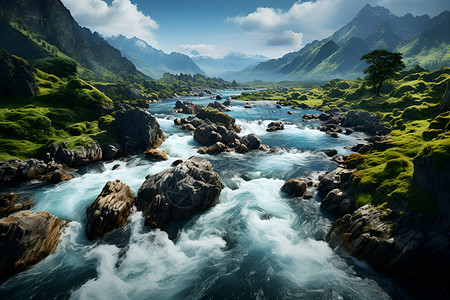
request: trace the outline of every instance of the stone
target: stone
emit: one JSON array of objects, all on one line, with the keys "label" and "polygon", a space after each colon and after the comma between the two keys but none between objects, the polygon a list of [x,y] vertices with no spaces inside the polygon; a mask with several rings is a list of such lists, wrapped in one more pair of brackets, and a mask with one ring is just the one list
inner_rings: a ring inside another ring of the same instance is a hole
[{"label": "stone", "polygon": [[209,103],[208,106],[209,107],[216,109],[222,112],[225,111],[230,110],[228,109],[227,109],[225,105],[220,102],[216,101],[215,102]]},{"label": "stone", "polygon": [[240,139],[240,143],[244,145],[248,148],[248,150],[258,150],[261,144],[261,140],[254,134],[250,134],[245,136]]},{"label": "stone", "polygon": [[345,128],[345,134],[348,135],[352,134],[354,131],[353,130],[349,128]]},{"label": "stone", "polygon": [[149,149],[156,148],[163,143],[164,135],[155,117],[148,112],[142,109],[129,107],[128,109],[116,111],[115,119],[112,124],[113,132],[119,138],[119,143],[123,148],[123,155],[129,155],[140,154]]},{"label": "stone", "polygon": [[86,222],[86,233],[89,240],[93,240],[102,236],[111,231],[122,227],[126,224],[135,200],[129,186],[119,180],[107,182],[100,194],[92,204],[87,208],[86,213],[87,217]]},{"label": "stone", "polygon": [[286,112],[290,115],[294,115],[294,112],[290,111]]},{"label": "stone", "polygon": [[198,127],[194,132],[194,140],[198,142],[198,143],[202,145],[209,146],[221,141],[222,140],[222,136],[218,133],[217,132],[217,126],[214,124],[208,124],[210,125],[206,125]]},{"label": "stone", "polygon": [[122,151],[122,147],[118,144],[114,143],[116,144],[113,144],[101,145],[102,155],[102,159],[105,160],[112,160],[120,156],[120,155]]},{"label": "stone", "polygon": [[291,196],[300,197],[304,195],[306,191],[308,186],[306,182],[301,179],[303,178],[294,178],[285,182],[280,190]]},{"label": "stone", "polygon": [[314,196],[312,192],[308,190],[305,190],[305,191],[302,197],[304,198],[302,199],[312,199]]},{"label": "stone", "polygon": [[196,114],[200,112],[200,111],[204,109],[204,107],[200,105],[196,104],[195,104],[191,101],[186,101],[178,100],[175,105],[175,110],[177,110],[179,112],[186,114]]},{"label": "stone", "polygon": [[217,204],[223,185],[218,174],[214,171],[211,163],[203,158],[196,157],[192,157],[173,168],[154,175],[149,175],[139,190],[136,202],[136,207],[144,213],[146,225],[152,228],[159,228],[164,229],[172,219],[187,219]]},{"label": "stone", "polygon": [[239,128],[236,127],[235,123],[235,119],[229,115],[216,109],[208,107],[197,114],[196,117],[202,120],[208,120],[214,123],[218,126],[223,126],[227,128],[229,130],[233,130],[237,132],[240,132]]},{"label": "stone", "polygon": [[239,153],[244,154],[242,153],[247,153],[249,150],[247,146],[243,144],[241,144],[236,148],[236,152]]},{"label": "stone", "polygon": [[48,212],[44,211],[39,212],[25,211],[20,211],[1,219],[0,220],[0,281],[3,281],[16,274],[27,269],[33,265],[39,262],[53,252],[58,244],[61,233],[63,222]]},{"label": "stone", "polygon": [[96,140],[92,142],[75,150],[68,150],[69,143],[67,142],[59,144],[53,144],[50,148],[50,159],[58,163],[68,165],[66,166],[73,167],[82,166],[87,164],[93,162],[103,159],[102,153],[102,149]]},{"label": "stone", "polygon": [[0,161],[0,182],[21,182],[33,179],[43,179],[45,174],[49,173],[62,168],[62,166],[53,162],[47,163],[43,161],[35,159],[30,159],[23,161],[16,159],[15,160],[5,161]]},{"label": "stone", "polygon": [[372,134],[380,134],[385,135],[390,133],[391,129],[389,125],[381,121],[381,117],[373,113],[362,111],[348,111],[342,119],[341,124],[344,127],[353,127],[357,130],[366,132]]},{"label": "stone", "polygon": [[183,161],[182,159],[177,159],[179,160],[175,160],[172,164],[172,166],[176,166],[184,162]]},{"label": "stone", "polygon": [[122,166],[119,164],[115,164],[112,168],[112,170],[115,170],[120,168]]},{"label": "stone", "polygon": [[[340,190],[338,189],[332,189],[321,202],[321,208],[331,213],[344,215],[344,214],[352,212],[351,207],[352,209],[350,200],[347,199],[347,195]],[[346,200],[348,200],[348,204],[346,205],[340,204]]]},{"label": "stone", "polygon": [[282,122],[276,121],[278,122],[273,122],[269,123],[268,128],[266,130],[267,132],[271,132],[279,130],[284,130],[284,126]]},{"label": "stone", "polygon": [[34,202],[31,196],[25,195],[18,195],[14,193],[4,194],[0,195],[0,218],[5,217],[18,211],[31,209],[34,205]]},{"label": "stone", "polygon": [[180,126],[178,127],[183,130],[187,130],[194,131],[196,129],[193,125],[188,123],[189,124],[184,124]]},{"label": "stone", "polygon": [[329,157],[333,157],[333,156],[337,155],[338,151],[335,149],[327,149],[324,153]]},{"label": "stone", "polygon": [[338,168],[331,172],[319,177],[319,184],[317,189],[319,193],[320,194],[324,196],[328,194],[331,190],[342,187],[341,186],[341,185],[349,182],[353,171],[338,167]]},{"label": "stone", "polygon": [[56,170],[56,171],[46,174],[43,181],[55,184],[66,181],[70,180],[74,177],[70,174],[61,169]]},{"label": "stone", "polygon": [[223,106],[224,105],[228,107],[231,106],[231,101],[229,100],[227,100],[223,102]]},{"label": "stone", "polygon": [[252,105],[248,104],[247,104],[243,106],[244,108],[249,109],[253,107]]},{"label": "stone", "polygon": [[148,160],[152,160],[159,161],[163,161],[168,160],[167,152],[165,150],[151,149],[144,152],[144,154]]},{"label": "stone", "polygon": [[205,150],[205,153],[210,154],[218,154],[226,151],[227,150],[227,146],[224,144],[220,142],[218,142],[213,145],[209,147]]},{"label": "stone", "polygon": [[330,132],[330,136],[333,138],[338,138],[339,136],[337,132],[332,132],[331,134]]}]

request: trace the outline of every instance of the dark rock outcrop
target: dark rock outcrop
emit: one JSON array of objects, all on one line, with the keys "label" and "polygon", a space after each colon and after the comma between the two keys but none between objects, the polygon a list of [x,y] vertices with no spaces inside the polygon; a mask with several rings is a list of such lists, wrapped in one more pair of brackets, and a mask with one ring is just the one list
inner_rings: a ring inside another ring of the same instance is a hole
[{"label": "dark rock outcrop", "polygon": [[321,208],[327,211],[335,214],[342,215],[353,212],[355,208],[354,207],[354,203],[345,193],[338,189],[332,189],[327,195],[321,202]]},{"label": "dark rock outcrop", "polygon": [[67,165],[71,167],[74,166],[82,166],[87,164],[93,162],[103,159],[102,153],[102,149],[100,145],[96,141],[92,141],[92,142],[75,150],[68,150],[69,143],[65,142],[60,144],[54,144],[50,147],[49,156],[46,161],[50,161],[52,160],[58,163]]},{"label": "dark rock outcrop", "polygon": [[328,149],[324,152],[328,157],[332,157],[334,156],[338,154],[336,153],[338,153],[336,149]]},{"label": "dark rock outcrop", "polygon": [[317,188],[318,192],[323,196],[326,196],[329,192],[333,190],[341,187],[341,185],[349,183],[353,172],[354,171],[339,167],[337,169],[331,172],[319,177],[319,184]]},{"label": "dark rock outcrop", "polygon": [[186,114],[197,114],[202,110],[205,108],[201,105],[195,104],[191,101],[186,101],[178,100],[175,105],[175,111]]},{"label": "dark rock outcrop", "polygon": [[250,150],[255,150],[259,149],[260,145],[261,145],[261,141],[256,135],[252,133],[240,138],[240,143],[244,145]]},{"label": "dark rock outcrop", "polygon": [[55,171],[47,174],[44,177],[43,181],[55,184],[66,181],[70,180],[74,177],[70,174],[61,169],[59,169]]},{"label": "dark rock outcrop", "polygon": [[35,79],[33,66],[25,60],[9,54],[5,51],[1,49],[0,54],[0,97],[4,98],[22,96],[34,96],[38,88]]},{"label": "dark rock outcrop", "polygon": [[220,102],[216,101],[211,103],[210,104],[209,102],[208,107],[216,109],[222,112],[226,111],[230,111],[230,109],[229,109],[223,104]]},{"label": "dark rock outcrop", "polygon": [[111,144],[101,145],[102,152],[102,156],[103,160],[111,160],[116,158],[119,157],[122,152],[122,146],[116,143]]},{"label": "dark rock outcrop", "polygon": [[30,196],[26,195],[18,195],[14,193],[4,194],[0,195],[0,219],[21,210],[28,210],[34,206],[34,202]]},{"label": "dark rock outcrop", "polygon": [[115,133],[119,140],[119,144],[123,147],[123,155],[127,155],[140,154],[149,149],[158,147],[162,143],[164,136],[162,131],[155,117],[146,111],[138,108],[132,108],[128,107],[127,109],[116,111],[115,119],[112,124],[113,128],[113,133]]},{"label": "dark rock outcrop", "polygon": [[393,211],[376,209],[368,204],[355,211],[352,215],[348,214],[334,222],[325,239],[338,253],[345,255],[349,254],[390,275],[399,276],[405,279],[421,284],[425,282],[443,282],[450,285],[450,277],[448,271],[450,264],[450,238],[448,234],[448,228],[439,223],[432,223],[423,216],[417,215],[403,215]]},{"label": "dark rock outcrop", "polygon": [[413,159],[414,166],[413,181],[421,187],[426,192],[431,195],[436,205],[436,212],[443,223],[450,224],[450,163],[448,162],[444,163],[439,161],[435,156],[420,156]]},{"label": "dark rock outcrop", "polygon": [[211,163],[204,159],[196,157],[192,157],[173,168],[154,175],[149,175],[139,190],[136,205],[139,210],[144,212],[145,218],[145,224],[153,228],[165,228],[172,219],[186,219],[217,204],[223,185],[218,174],[214,171]]},{"label": "dark rock outcrop", "polygon": [[307,122],[311,121],[315,121],[315,120],[319,119],[319,114],[306,114],[302,116],[302,121]]},{"label": "dark rock outcrop", "polygon": [[30,159],[23,161],[16,159],[17,160],[4,161],[0,161],[0,182],[20,182],[29,180],[34,179],[44,179],[44,175],[60,170],[62,171],[62,165],[51,162],[47,163],[43,161],[35,159]]},{"label": "dark rock outcrop", "polygon": [[86,232],[88,239],[93,240],[100,237],[113,230],[123,227],[126,223],[132,207],[134,203],[134,197],[130,190],[129,186],[119,180],[114,181],[109,181],[105,186],[100,194],[92,204],[86,210],[87,217],[86,224]]},{"label": "dark rock outcrop", "polygon": [[284,124],[281,122],[278,121],[274,122],[270,122],[272,123],[268,124],[268,128],[266,130],[267,132],[271,132],[279,130],[284,130]]},{"label": "dark rock outcrop", "polygon": [[42,260],[54,251],[59,241],[63,221],[45,211],[37,212],[25,211],[21,211],[4,218],[0,219],[0,282],[26,269]]},{"label": "dark rock outcrop", "polygon": [[240,126],[239,126],[235,124],[235,119],[229,115],[216,109],[212,108],[206,108],[199,112],[196,116],[198,118],[202,120],[208,120],[218,125],[226,127],[228,130],[232,130],[239,133],[241,130]]},{"label": "dark rock outcrop", "polygon": [[341,126],[346,127],[354,127],[356,131],[361,131],[366,132],[372,134],[385,135],[391,132],[390,126],[386,124],[381,121],[381,117],[373,113],[362,111],[348,111],[345,115],[341,122]]}]

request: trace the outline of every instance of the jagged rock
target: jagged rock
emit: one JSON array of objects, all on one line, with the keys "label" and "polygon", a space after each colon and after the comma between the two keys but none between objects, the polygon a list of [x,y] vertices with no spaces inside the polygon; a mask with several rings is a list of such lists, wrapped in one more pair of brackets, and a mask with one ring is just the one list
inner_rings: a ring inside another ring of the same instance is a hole
[{"label": "jagged rock", "polygon": [[102,153],[102,158],[105,160],[111,160],[115,158],[119,157],[122,151],[122,147],[118,144],[108,144],[106,145],[101,145]]},{"label": "jagged rock", "polygon": [[82,166],[92,162],[97,161],[102,159],[102,149],[96,140],[92,142],[75,150],[68,150],[69,143],[65,142],[60,144],[53,144],[50,148],[50,158],[56,162],[62,164],[69,166]]},{"label": "jagged rock", "polygon": [[317,120],[319,118],[319,114],[306,114],[302,116],[302,120],[306,122],[313,121],[313,120]]},{"label": "jagged rock", "polygon": [[46,163],[43,161],[35,159],[30,159],[23,161],[16,159],[17,160],[4,161],[0,161],[0,182],[18,182],[25,181],[37,178],[42,178],[46,174],[62,168],[62,166],[53,162]]},{"label": "jagged rock", "polygon": [[216,100],[222,100],[222,97],[220,95],[216,95]]},{"label": "jagged rock", "polygon": [[43,181],[55,184],[66,181],[70,180],[74,177],[70,174],[61,169],[59,169],[55,171],[47,174],[44,177]]},{"label": "jagged rock", "polygon": [[144,152],[144,154],[147,159],[159,161],[163,161],[168,160],[167,152],[165,150],[151,149]]},{"label": "jagged rock", "polygon": [[189,124],[183,124],[180,126],[178,127],[183,130],[187,130],[194,131],[196,129],[193,125],[188,123]]},{"label": "jagged rock", "polygon": [[319,177],[319,181],[320,181],[317,189],[320,195],[326,195],[332,190],[338,188],[340,188],[342,183],[348,183],[352,174],[352,171],[339,167],[337,169],[331,172]]},{"label": "jagged rock", "polygon": [[223,188],[219,175],[214,171],[211,163],[204,159],[196,157],[192,157],[173,168],[154,175],[149,175],[139,190],[136,205],[139,210],[144,212],[145,218],[145,224],[153,228],[165,228],[168,223],[173,219],[186,219],[217,204],[220,193]]},{"label": "jagged rock", "polygon": [[38,88],[35,79],[33,66],[25,60],[9,54],[3,50],[0,53],[0,97],[3,98],[23,96],[34,96]]},{"label": "jagged rock", "polygon": [[278,122],[272,122],[269,124],[267,129],[266,130],[267,132],[271,132],[279,130],[284,130],[284,126],[282,122],[276,121]]},{"label": "jagged rock", "polygon": [[182,163],[184,161],[181,159],[177,159],[179,160],[175,160],[172,164],[172,166],[176,166]]},{"label": "jagged rock", "polygon": [[209,103],[208,106],[209,107],[216,109],[222,112],[225,111],[229,111],[225,105],[217,101],[211,103]]},{"label": "jagged rock", "polygon": [[235,125],[235,119],[229,115],[216,109],[212,108],[207,108],[197,113],[196,117],[202,120],[208,120],[216,124],[216,125],[220,125],[224,126],[229,130],[233,130],[237,132],[240,132],[240,127]]},{"label": "jagged rock", "polygon": [[26,269],[42,260],[54,251],[58,243],[63,222],[48,212],[44,211],[38,212],[24,211],[20,211],[0,220],[0,282]]},{"label": "jagged rock", "polygon": [[140,154],[149,149],[158,147],[162,143],[164,136],[162,131],[155,117],[146,111],[138,108],[129,108],[125,110],[120,110],[116,112],[115,119],[112,124],[113,128],[113,133],[115,133],[119,140],[119,144],[123,146],[123,154],[126,155]]},{"label": "jagged rock", "polygon": [[231,101],[229,100],[227,100],[223,102],[223,105],[228,107],[231,106]]},{"label": "jagged rock", "polygon": [[258,150],[261,144],[261,140],[254,134],[248,134],[240,139],[240,143],[244,145],[250,150]]},{"label": "jagged rock", "polygon": [[115,164],[112,169],[113,170],[115,170],[121,167],[121,165],[119,164]]},{"label": "jagged rock", "polygon": [[338,189],[332,189],[322,201],[321,204],[321,208],[332,213],[343,215],[347,213],[351,213],[354,209],[353,209],[351,201],[347,198],[347,195],[340,190]]},{"label": "jagged rock", "polygon": [[278,105],[277,103],[276,108],[281,109],[281,105],[279,103]]},{"label": "jagged rock", "polygon": [[355,211],[352,215],[347,214],[333,223],[325,239],[336,252],[346,255],[350,254],[358,259],[366,262],[373,267],[387,273],[392,276],[398,276],[421,284],[425,281],[450,283],[450,279],[447,272],[450,265],[450,238],[448,234],[448,228],[439,223],[431,223],[425,218],[419,215],[405,215],[389,210],[379,210],[368,204]]},{"label": "jagged rock", "polygon": [[222,140],[222,136],[218,133],[217,132],[217,126],[214,124],[208,124],[210,125],[201,126],[197,128],[194,132],[194,140],[203,145],[209,146],[221,141]]},{"label": "jagged rock", "polygon": [[186,101],[178,100],[175,105],[175,110],[177,110],[179,112],[186,114],[198,114],[204,107],[200,105],[196,104],[195,104],[191,101]]},{"label": "jagged rock", "polygon": [[18,211],[24,210],[28,210],[34,206],[34,202],[31,196],[25,195],[18,195],[14,193],[4,194],[0,195],[0,218],[2,218]]},{"label": "jagged rock", "polygon": [[345,129],[345,134],[348,135],[352,134],[354,131],[352,129],[348,128]]},{"label": "jagged rock", "polygon": [[334,156],[338,154],[336,153],[338,153],[336,149],[328,149],[324,152],[328,157],[332,157]]},{"label": "jagged rock", "polygon": [[236,152],[239,153],[247,153],[249,150],[247,146],[243,144],[241,144],[236,148]]},{"label": "jagged rock", "polygon": [[443,224],[450,224],[450,163],[439,161],[439,159],[434,156],[418,156],[413,160],[414,166],[413,181],[421,187],[426,192],[431,195],[436,205],[436,212]]},{"label": "jagged rock", "polygon": [[348,111],[342,120],[341,125],[344,127],[354,127],[358,131],[363,131],[372,134],[379,134],[386,135],[391,131],[390,126],[386,124],[381,121],[381,117],[373,113],[362,111]]},{"label": "jagged rock", "polygon": [[134,202],[134,197],[130,190],[129,186],[119,180],[106,182],[107,183],[100,194],[92,204],[86,210],[87,217],[86,222],[86,232],[88,239],[93,240],[100,237],[113,230],[123,227],[126,223]]},{"label": "jagged rock", "polygon": [[206,149],[202,148],[201,154],[206,154],[204,153],[211,154],[216,154],[224,152],[227,150],[227,146],[224,144],[220,142],[218,142],[213,145],[207,148]]},{"label": "jagged rock", "polygon": [[285,182],[280,190],[291,196],[300,197],[304,196],[304,195],[307,190],[308,184],[301,178],[294,178]]}]

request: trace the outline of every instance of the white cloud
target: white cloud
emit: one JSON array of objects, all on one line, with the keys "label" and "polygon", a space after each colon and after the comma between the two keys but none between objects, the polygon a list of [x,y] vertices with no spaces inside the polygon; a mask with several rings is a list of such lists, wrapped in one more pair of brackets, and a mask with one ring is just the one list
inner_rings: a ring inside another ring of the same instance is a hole
[{"label": "white cloud", "polygon": [[293,47],[297,48],[301,46],[302,42],[303,34],[301,33],[296,33],[292,31],[288,30],[286,30],[282,32],[283,33],[273,35],[268,38],[267,43],[268,45],[273,46],[282,46]]},{"label": "white cloud", "polygon": [[194,50],[200,53],[200,55],[204,56],[208,56],[216,58],[221,58],[228,54],[231,50],[230,48],[220,47],[219,47],[215,45],[207,44],[185,44],[177,47],[174,51],[186,54],[190,54]]},{"label": "white cloud", "polygon": [[104,0],[62,0],[63,4],[68,8],[76,20],[80,25],[91,29],[104,35],[109,36],[121,34],[129,38],[135,36],[140,38],[152,45],[157,45],[153,32],[159,25],[149,16],[143,14],[137,7],[128,0],[113,0],[110,6]]}]

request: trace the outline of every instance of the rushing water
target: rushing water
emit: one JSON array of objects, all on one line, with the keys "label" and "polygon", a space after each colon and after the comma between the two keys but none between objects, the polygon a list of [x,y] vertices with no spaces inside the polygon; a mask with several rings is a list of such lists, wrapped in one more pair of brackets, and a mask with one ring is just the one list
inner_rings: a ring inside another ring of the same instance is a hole
[{"label": "rushing water", "polygon": [[[300,115],[316,111],[294,110],[294,115],[287,115],[288,108],[276,109],[273,103],[261,103],[250,109],[243,109],[243,103],[234,100],[231,114],[244,129],[241,134],[256,133],[265,144],[280,147],[278,152],[270,153],[254,151],[246,154],[226,153],[215,156],[196,154],[200,145],[193,140],[191,132],[179,130],[172,121],[177,117],[184,115],[171,112],[176,100],[167,100],[151,105],[149,111],[155,115],[168,137],[161,147],[168,152],[170,159],[164,162],[150,162],[140,155],[121,161],[96,163],[78,170],[73,180],[55,185],[29,183],[21,186],[19,190],[33,195],[37,200],[34,211],[46,210],[60,218],[71,220],[55,252],[35,266],[0,285],[0,299],[7,299],[263,299],[387,299],[391,297],[401,297],[405,292],[361,262],[345,259],[335,254],[322,239],[332,223],[320,210],[320,199],[303,200],[288,197],[279,190],[285,180],[299,176],[317,177],[320,172],[329,171],[337,166],[322,153],[324,149],[335,148],[342,154],[349,154],[345,147],[357,143],[364,136],[356,134],[335,139],[317,130],[318,122],[303,123]],[[164,231],[146,229],[142,213],[134,211],[125,227],[93,242],[88,241],[85,234],[85,210],[94,200],[108,180],[120,179],[129,185],[135,194],[147,175],[170,168],[172,161],[180,158],[184,160],[194,155],[199,155],[211,161],[225,184],[218,205],[188,221],[182,228],[176,240],[170,240]],[[288,124],[284,131],[266,133],[267,123],[280,119]],[[189,99],[205,106],[214,99],[202,98]],[[113,171],[111,166],[120,163],[120,168]],[[234,93],[224,91],[224,97]]]}]

